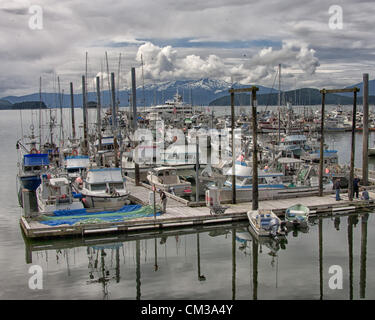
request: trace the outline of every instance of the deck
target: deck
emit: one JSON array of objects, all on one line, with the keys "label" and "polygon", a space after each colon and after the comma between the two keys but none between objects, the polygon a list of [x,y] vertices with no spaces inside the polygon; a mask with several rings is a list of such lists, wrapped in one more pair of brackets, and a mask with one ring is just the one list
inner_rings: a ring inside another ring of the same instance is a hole
[{"label": "deck", "polygon": [[[146,217],[120,222],[104,222],[100,224],[87,224],[74,226],[64,225],[51,227],[40,223],[32,218],[21,217],[20,222],[21,227],[24,233],[27,238],[53,237],[70,236],[83,236],[93,234],[124,232],[139,230],[156,229],[200,225],[238,221],[247,219],[247,211],[251,209],[251,202],[235,204],[225,204],[228,208],[224,214],[216,215],[211,215],[209,207],[201,206],[189,206],[190,202],[168,193],[167,213],[154,217]],[[286,209],[295,204],[300,203],[310,208],[310,213],[318,215],[336,214],[342,212],[347,212],[375,207],[375,190],[369,190],[370,201],[354,200],[349,202],[347,194],[343,192],[341,194],[342,201],[336,201],[333,193],[325,194],[322,198],[314,195],[273,200],[269,200],[259,201],[259,209],[271,209],[278,215],[284,215]],[[143,184],[139,186],[135,186],[133,180],[129,179],[127,185],[131,193],[133,201],[144,205],[148,204],[149,194],[152,191],[150,186]],[[157,193],[155,202],[159,203],[159,197]]]}]

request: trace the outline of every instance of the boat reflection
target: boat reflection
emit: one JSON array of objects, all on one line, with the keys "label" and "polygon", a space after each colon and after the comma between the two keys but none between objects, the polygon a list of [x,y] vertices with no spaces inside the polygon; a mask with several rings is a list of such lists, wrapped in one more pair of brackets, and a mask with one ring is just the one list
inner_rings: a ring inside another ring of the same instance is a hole
[{"label": "boat reflection", "polygon": [[[354,256],[355,243],[354,230],[355,226],[360,226],[361,235],[360,239],[359,298],[366,298],[367,227],[370,213],[362,212],[336,216],[310,217],[308,229],[296,228],[285,237],[277,240],[269,237],[254,237],[248,230],[248,221],[230,223],[218,225],[201,225],[175,229],[154,230],[84,238],[69,238],[57,240],[29,240],[25,238],[26,264],[36,263],[42,265],[44,259],[51,264],[51,256],[56,258],[56,262],[72,280],[77,276],[77,266],[85,266],[87,273],[85,283],[93,287],[100,285],[103,299],[109,299],[117,294],[123,294],[118,285],[120,282],[133,283],[132,288],[126,288],[137,301],[149,297],[149,283],[164,281],[172,270],[182,272],[186,275],[195,274],[192,283],[199,284],[199,290],[210,289],[224,274],[212,273],[213,267],[210,254],[221,245],[232,244],[223,251],[222,261],[231,262],[231,266],[219,264],[222,271],[227,275],[231,274],[231,285],[228,284],[232,299],[243,298],[244,271],[248,270],[250,295],[244,297],[248,299],[258,299],[260,294],[265,297],[269,286],[270,273],[275,275],[275,288],[279,291],[279,270],[285,270],[280,262],[289,258],[298,259],[298,253],[292,253],[287,242],[306,241],[311,241],[311,237],[302,236],[308,232],[314,232],[318,239],[314,241],[314,246],[318,245],[318,251],[315,256],[320,264],[310,269],[319,274],[319,296],[322,300],[326,294],[332,294],[332,291],[324,291],[328,283],[328,270],[324,270],[324,247],[329,245],[324,236],[330,229],[335,234],[346,221],[347,227],[339,232],[346,232],[348,244],[347,254],[349,265],[349,277],[348,298],[355,299],[353,283],[355,277]],[[156,276],[150,279],[150,272]],[[185,251],[180,247],[185,245]],[[192,252],[187,255],[187,249]],[[76,257],[76,251],[81,253]],[[82,256],[82,248],[85,252]],[[146,285],[146,289],[141,287]]]}]

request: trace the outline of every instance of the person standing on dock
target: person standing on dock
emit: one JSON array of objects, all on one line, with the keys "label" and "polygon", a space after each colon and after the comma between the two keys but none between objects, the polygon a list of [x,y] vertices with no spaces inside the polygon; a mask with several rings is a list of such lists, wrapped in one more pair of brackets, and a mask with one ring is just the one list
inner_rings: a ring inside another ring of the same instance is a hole
[{"label": "person standing on dock", "polygon": [[336,201],[337,201],[341,200],[340,195],[340,180],[339,178],[337,179],[336,180],[334,184],[334,188],[336,191]]},{"label": "person standing on dock", "polygon": [[162,212],[163,214],[166,213],[167,199],[167,197],[163,190],[160,190],[160,199],[162,208]]},{"label": "person standing on dock", "polygon": [[360,180],[356,175],[353,181],[353,197],[355,194],[356,199],[359,199],[359,184]]}]

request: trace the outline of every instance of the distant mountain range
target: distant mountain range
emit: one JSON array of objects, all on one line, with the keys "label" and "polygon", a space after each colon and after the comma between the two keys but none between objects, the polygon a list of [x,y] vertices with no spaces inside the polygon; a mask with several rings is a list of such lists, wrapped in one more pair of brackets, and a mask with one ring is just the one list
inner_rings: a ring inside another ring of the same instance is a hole
[{"label": "distant mountain range", "polygon": [[[231,86],[229,82],[204,78],[205,79],[193,80],[165,81],[152,84],[148,84],[143,87],[138,83],[136,94],[138,107],[147,106],[164,103],[167,99],[172,99],[177,92],[182,96],[184,102],[200,106],[213,105],[230,105],[228,90]],[[292,104],[307,105],[311,104],[315,105],[321,103],[320,93],[317,89],[307,88],[288,91],[282,93],[284,103],[289,100]],[[278,95],[277,88],[271,88],[262,86],[258,86],[258,105],[278,105]],[[9,96],[5,97],[0,100],[0,109],[11,109],[15,108],[14,104],[25,102],[39,101],[39,93],[20,96]],[[335,95],[331,94],[326,96],[327,104],[352,104],[352,100],[350,95]],[[59,98],[57,93],[42,93],[42,100],[46,106],[52,108],[60,106]],[[131,88],[116,93],[120,102],[120,106],[129,106]],[[104,83],[106,89],[102,91],[102,103],[104,107],[111,105],[111,95]],[[236,94],[236,104],[249,105],[250,99],[247,94]],[[75,89],[74,100],[75,107],[82,107],[82,94]],[[63,107],[70,107],[70,94],[61,94]],[[369,81],[369,95],[375,97],[375,80]],[[96,92],[88,92],[88,102],[96,102]],[[362,82],[352,86],[358,86],[361,90],[358,96],[358,104],[361,104],[362,94]],[[250,87],[238,83],[234,83],[233,88]],[[89,87],[89,91],[94,89]],[[369,102],[373,101],[371,97]]]},{"label": "distant mountain range", "polygon": [[37,109],[41,108],[42,109],[46,109],[47,107],[44,102],[40,103],[40,101],[27,101],[14,103],[14,104],[10,102],[7,100],[2,99],[1,101],[0,99],[0,110],[10,110],[29,109]]},{"label": "distant mountain range", "polygon": [[[287,101],[293,105],[320,105],[322,102],[322,97],[320,92],[318,89],[304,88],[290,91],[282,92],[281,97],[282,105],[286,105]],[[353,105],[353,94],[349,95],[333,94],[327,94],[325,100],[325,104],[349,105]],[[278,93],[273,93],[271,94],[257,94],[257,104],[264,106],[278,106]],[[235,95],[235,106],[250,105],[250,95],[243,93]],[[209,106],[226,106],[230,105],[230,96],[228,95],[216,99],[210,102]],[[362,95],[358,94],[357,97],[357,104],[359,105],[363,103]],[[369,104],[375,104],[375,96],[369,96]]]}]

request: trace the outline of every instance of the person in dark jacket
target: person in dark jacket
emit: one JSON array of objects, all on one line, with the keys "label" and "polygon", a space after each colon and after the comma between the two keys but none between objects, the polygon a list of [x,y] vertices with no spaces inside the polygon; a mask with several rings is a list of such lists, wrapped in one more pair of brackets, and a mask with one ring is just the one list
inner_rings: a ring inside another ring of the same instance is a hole
[{"label": "person in dark jacket", "polygon": [[356,176],[353,181],[353,197],[355,194],[356,199],[360,198],[359,197],[359,185],[360,179]]},{"label": "person in dark jacket", "polygon": [[167,197],[163,190],[160,190],[160,199],[162,207],[162,213],[166,213],[167,199]]},{"label": "person in dark jacket", "polygon": [[337,201],[341,200],[340,195],[340,179],[337,179],[334,183],[334,188],[336,191],[336,201]]}]

